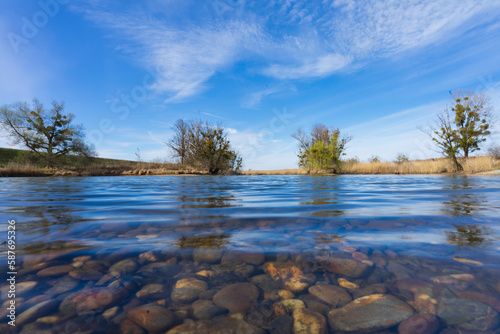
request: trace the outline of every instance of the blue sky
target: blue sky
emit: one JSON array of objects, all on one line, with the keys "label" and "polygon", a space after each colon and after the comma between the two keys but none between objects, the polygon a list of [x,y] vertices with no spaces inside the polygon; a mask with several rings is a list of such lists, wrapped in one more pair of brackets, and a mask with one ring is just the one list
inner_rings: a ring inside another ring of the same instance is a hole
[{"label": "blue sky", "polygon": [[[3,1],[0,6],[0,105],[37,98],[49,105],[52,100],[65,100],[67,111],[75,114],[77,122],[85,126],[89,139],[102,157],[134,159],[138,147],[144,160],[169,159],[169,154],[162,141],[170,137],[172,123],[179,118],[191,119],[197,117],[224,124],[235,147],[243,156],[245,169],[296,168],[297,143],[290,136],[299,127],[309,130],[316,122],[336,127],[354,137],[347,150],[348,156],[367,159],[374,154],[391,161],[400,151],[415,159],[439,156],[430,149],[431,141],[416,127],[427,125],[449,100],[449,91],[471,88],[491,95],[497,117],[500,101],[500,4],[497,0],[471,1],[446,0],[438,1],[360,1],[334,0],[312,1],[247,1],[243,0],[185,1],[157,0],[135,1],[101,1],[41,0],[37,1]],[[7,138],[0,138],[0,146],[12,147]],[[500,143],[500,136],[496,133],[489,141]]]}]

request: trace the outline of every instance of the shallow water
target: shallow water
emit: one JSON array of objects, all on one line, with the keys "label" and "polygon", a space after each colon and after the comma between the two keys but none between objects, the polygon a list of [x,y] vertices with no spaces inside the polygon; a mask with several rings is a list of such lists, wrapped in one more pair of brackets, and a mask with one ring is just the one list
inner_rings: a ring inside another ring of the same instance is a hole
[{"label": "shallow water", "polygon": [[[455,333],[499,332],[500,290],[500,239],[500,177],[398,176],[157,176],[152,177],[0,178],[1,241],[7,241],[8,220],[16,221],[16,327],[8,326],[9,286],[2,278],[0,331],[58,333],[144,332],[199,333],[277,333],[300,332],[301,326],[315,333],[356,331],[394,333],[407,333]],[[7,268],[7,244],[2,244],[2,261]],[[350,302],[363,296],[364,303]]]}]

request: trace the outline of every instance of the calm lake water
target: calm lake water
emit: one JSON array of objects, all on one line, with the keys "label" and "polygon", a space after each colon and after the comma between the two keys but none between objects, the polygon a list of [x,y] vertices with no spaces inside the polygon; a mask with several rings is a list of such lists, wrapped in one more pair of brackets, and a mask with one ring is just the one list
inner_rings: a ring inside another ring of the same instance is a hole
[{"label": "calm lake water", "polygon": [[[55,333],[331,333],[358,332],[393,333],[499,333],[500,289],[500,177],[422,176],[145,176],[141,177],[0,178],[0,243],[7,240],[8,220],[15,220],[15,299],[9,295],[10,284],[3,278],[1,284],[0,332]],[[1,246],[2,277],[8,277],[6,243]],[[9,325],[10,304],[15,300],[15,327]]]}]

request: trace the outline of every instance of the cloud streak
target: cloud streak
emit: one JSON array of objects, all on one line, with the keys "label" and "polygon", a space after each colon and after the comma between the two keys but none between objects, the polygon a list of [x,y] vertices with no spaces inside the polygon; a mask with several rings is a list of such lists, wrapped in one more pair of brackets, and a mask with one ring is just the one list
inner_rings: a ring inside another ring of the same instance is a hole
[{"label": "cloud streak", "polygon": [[[326,0],[321,2],[297,1],[272,1],[263,9],[260,4],[246,2],[237,15],[231,16],[231,11],[224,16],[218,16],[216,11],[206,9],[195,2],[187,2],[182,6],[183,20],[175,20],[175,5],[168,13],[167,18],[153,17],[145,10],[135,8],[133,12],[126,12],[121,6],[112,8],[97,1],[76,8],[90,20],[113,32],[121,51],[131,54],[140,65],[156,69],[158,77],[153,89],[168,95],[165,102],[170,103],[179,102],[204,91],[210,86],[209,81],[218,73],[228,70],[239,62],[252,61],[250,69],[262,75],[280,80],[310,80],[330,76],[343,70],[356,67],[381,57],[390,57],[411,50],[420,49],[438,41],[443,41],[488,22],[499,11],[500,5],[496,0],[469,2],[454,0],[433,1],[429,0],[369,1]],[[267,95],[264,91],[260,96],[255,96],[256,104]],[[191,16],[185,15],[193,8]]]}]

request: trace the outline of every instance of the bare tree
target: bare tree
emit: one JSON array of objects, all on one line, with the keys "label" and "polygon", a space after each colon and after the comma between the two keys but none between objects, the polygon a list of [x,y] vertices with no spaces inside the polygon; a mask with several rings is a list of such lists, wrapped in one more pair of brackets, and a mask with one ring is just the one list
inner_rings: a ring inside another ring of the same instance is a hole
[{"label": "bare tree", "polygon": [[187,153],[188,147],[189,137],[189,125],[182,119],[178,119],[174,124],[172,128],[174,131],[174,136],[170,139],[168,141],[164,141],[167,146],[173,151],[175,157],[179,158],[182,165],[185,163],[185,158]]},{"label": "bare tree", "polygon": [[457,155],[460,148],[459,144],[458,133],[454,126],[450,118],[450,114],[447,109],[437,115],[437,120],[435,121],[435,125],[430,125],[430,132],[428,132],[436,146],[439,148],[442,154],[451,160],[457,172],[458,171],[462,171],[463,169],[462,165],[458,162]]},{"label": "bare tree", "polygon": [[331,136],[334,132],[334,129],[326,127],[324,124],[315,124],[312,129],[311,134],[311,140],[312,140],[311,144],[313,145],[317,142],[322,142],[326,144],[330,143]]}]

